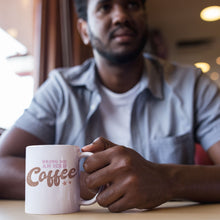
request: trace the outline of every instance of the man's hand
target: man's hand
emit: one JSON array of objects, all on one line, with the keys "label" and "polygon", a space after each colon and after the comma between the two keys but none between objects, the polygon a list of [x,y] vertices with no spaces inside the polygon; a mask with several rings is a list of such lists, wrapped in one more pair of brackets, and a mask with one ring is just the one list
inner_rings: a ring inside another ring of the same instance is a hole
[{"label": "man's hand", "polygon": [[84,147],[83,151],[97,152],[88,158],[84,164],[85,171],[89,174],[86,179],[87,187],[92,190],[96,189],[101,186],[108,186],[97,196],[97,201],[101,206],[106,207],[113,212],[118,212],[133,208],[146,209],[151,209],[167,201],[172,198],[172,189],[171,184],[162,165],[155,164],[147,161],[136,152],[134,150],[121,146],[116,145],[103,138],[97,139],[91,144]]},{"label": "man's hand", "polygon": [[106,139],[102,137],[98,137],[100,138],[95,139],[92,143],[83,147],[82,150],[84,152],[92,152],[94,153],[103,151],[109,148],[111,148],[115,146],[117,146],[117,145]]}]

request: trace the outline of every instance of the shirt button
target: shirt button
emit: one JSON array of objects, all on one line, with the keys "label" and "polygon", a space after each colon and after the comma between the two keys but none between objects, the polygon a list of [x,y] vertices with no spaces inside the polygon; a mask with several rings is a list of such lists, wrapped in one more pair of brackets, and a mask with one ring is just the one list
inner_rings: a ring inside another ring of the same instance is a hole
[{"label": "shirt button", "polygon": [[93,110],[95,110],[95,105],[93,105],[95,104],[91,105],[90,109]]}]

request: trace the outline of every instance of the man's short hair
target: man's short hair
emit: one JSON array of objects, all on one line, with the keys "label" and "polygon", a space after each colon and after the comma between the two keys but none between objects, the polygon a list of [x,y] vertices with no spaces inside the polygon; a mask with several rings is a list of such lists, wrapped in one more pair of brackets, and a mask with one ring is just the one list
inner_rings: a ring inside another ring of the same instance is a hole
[{"label": "man's short hair", "polygon": [[87,19],[87,0],[74,0],[76,12],[77,12],[79,18],[81,18],[86,21]]},{"label": "man's short hair", "polygon": [[[76,11],[78,15],[79,18],[81,18],[86,21],[87,19],[87,0],[74,0],[75,4]],[[144,3],[148,0],[142,0],[143,4],[146,4]]]}]

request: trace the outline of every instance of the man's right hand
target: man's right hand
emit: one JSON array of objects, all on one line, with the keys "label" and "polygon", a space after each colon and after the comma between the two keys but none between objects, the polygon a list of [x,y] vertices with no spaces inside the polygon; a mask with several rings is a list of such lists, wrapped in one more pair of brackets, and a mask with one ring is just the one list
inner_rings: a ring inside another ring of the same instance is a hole
[{"label": "man's right hand", "polygon": [[84,147],[83,151],[97,152],[88,158],[87,159],[84,164],[85,171],[89,174],[86,179],[86,184],[89,190],[93,190],[103,186],[107,186],[104,191],[101,192],[97,198],[97,201],[101,206],[106,207],[113,212],[120,212],[131,208],[150,209],[155,207],[167,201],[172,198],[172,184],[162,165],[157,164],[147,161],[134,150],[121,146],[119,146],[103,138],[97,139],[91,144]]}]

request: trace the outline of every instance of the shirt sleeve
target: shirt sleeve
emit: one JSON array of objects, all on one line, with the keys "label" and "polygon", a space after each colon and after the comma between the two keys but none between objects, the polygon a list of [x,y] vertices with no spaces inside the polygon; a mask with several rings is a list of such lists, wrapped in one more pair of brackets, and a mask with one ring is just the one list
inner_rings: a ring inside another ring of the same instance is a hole
[{"label": "shirt sleeve", "polygon": [[34,97],[28,109],[26,109],[22,116],[15,122],[15,126],[24,130],[34,135],[39,138],[46,143],[50,144],[54,143],[55,137],[56,116],[56,112],[58,111],[60,103],[60,98],[62,91],[60,88],[60,84],[56,77],[57,73],[53,74],[56,70],[52,71],[48,80],[39,88]]},{"label": "shirt sleeve", "polygon": [[194,111],[195,117],[195,123],[196,137],[197,141],[201,144],[204,149],[207,150],[214,144],[220,140],[220,92],[219,88],[216,83],[215,83],[208,78],[205,74],[201,73],[201,74],[197,82],[197,84],[195,88],[195,101],[194,99],[195,106],[195,113]]}]

